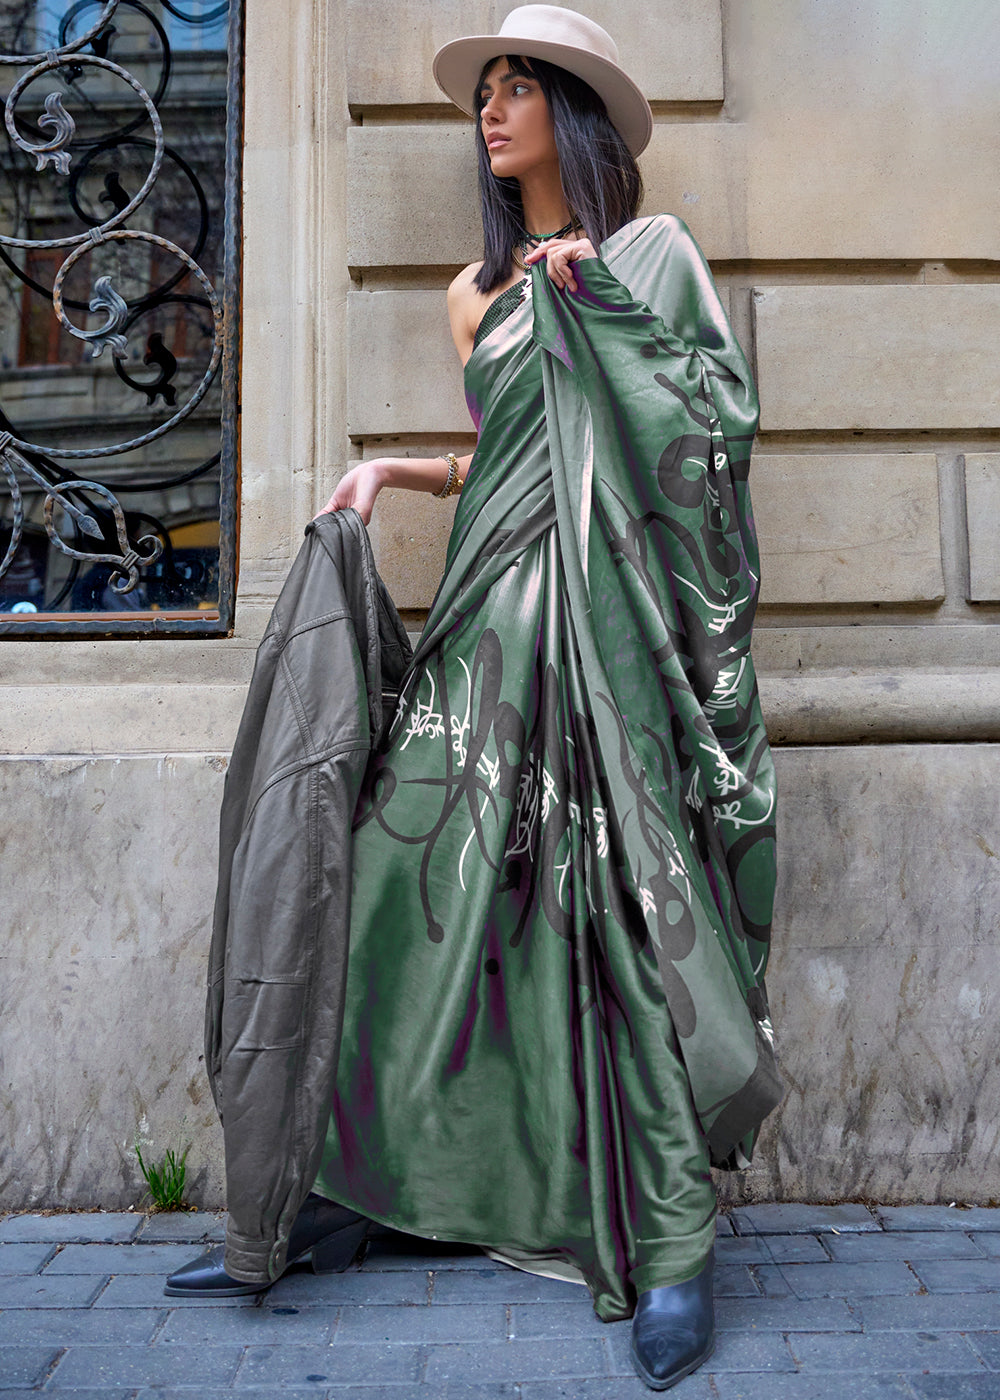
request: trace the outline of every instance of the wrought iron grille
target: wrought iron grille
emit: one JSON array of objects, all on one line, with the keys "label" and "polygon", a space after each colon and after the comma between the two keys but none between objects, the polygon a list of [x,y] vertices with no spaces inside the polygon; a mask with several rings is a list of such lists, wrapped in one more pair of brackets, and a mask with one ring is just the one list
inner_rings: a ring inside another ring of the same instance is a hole
[{"label": "wrought iron grille", "polygon": [[5,97],[6,150],[0,151],[0,605],[0,635],[221,633],[232,627],[236,549],[238,237],[243,0],[0,0],[0,68],[13,78]]}]

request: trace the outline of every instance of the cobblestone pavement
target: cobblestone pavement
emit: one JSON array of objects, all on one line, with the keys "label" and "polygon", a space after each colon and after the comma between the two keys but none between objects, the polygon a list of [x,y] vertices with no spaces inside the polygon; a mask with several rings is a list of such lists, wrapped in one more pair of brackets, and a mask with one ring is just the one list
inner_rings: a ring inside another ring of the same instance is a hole
[{"label": "cobblestone pavement", "polygon": [[[238,1393],[294,1400],[631,1400],[652,1394],[633,1376],[628,1356],[629,1323],[603,1325],[595,1318],[583,1289],[499,1266],[480,1253],[383,1232],[373,1240],[365,1266],[323,1278],[297,1266],[261,1298],[194,1302],[164,1297],[163,1277],[223,1231],[214,1215],[73,1214],[0,1216],[0,1398],[48,1394],[68,1400],[217,1400]],[[973,1208],[770,1205],[735,1210],[720,1221],[717,1255],[718,1345],[714,1358],[670,1394],[689,1400],[1000,1400],[1000,1209]]]}]

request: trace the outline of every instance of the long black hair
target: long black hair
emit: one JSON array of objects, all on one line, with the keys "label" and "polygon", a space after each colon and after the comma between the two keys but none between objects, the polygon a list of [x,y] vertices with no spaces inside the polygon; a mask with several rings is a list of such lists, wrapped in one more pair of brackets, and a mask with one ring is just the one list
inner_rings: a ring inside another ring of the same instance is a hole
[{"label": "long black hair", "polygon": [[[562,68],[536,57],[528,62],[516,55],[506,55],[510,71],[538,81],[552,115],[562,188],[567,205],[596,249],[612,233],[636,217],[643,193],[642,179],[636,161],[609,118],[603,99],[582,79]],[[484,66],[475,92],[476,140],[484,242],[484,264],[473,280],[480,293],[488,293],[510,276],[512,250],[523,235],[523,211],[518,180],[497,177],[493,174],[480,120],[484,103],[481,93],[487,71],[498,61],[494,57]]]}]

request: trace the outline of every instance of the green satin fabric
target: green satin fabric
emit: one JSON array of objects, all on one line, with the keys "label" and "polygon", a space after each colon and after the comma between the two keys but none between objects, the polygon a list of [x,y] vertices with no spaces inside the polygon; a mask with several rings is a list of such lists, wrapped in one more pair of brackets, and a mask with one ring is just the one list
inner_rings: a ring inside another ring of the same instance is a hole
[{"label": "green satin fabric", "polygon": [[713,1242],[715,1205],[708,1165],[746,1162],[760,1121],[778,1099],[763,984],[773,885],[773,776],[748,649],[758,569],[745,479],[757,409],[750,378],[697,248],[677,219],[637,219],[602,245],[601,258],[576,265],[580,292],[559,293],[536,265],[526,300],[476,346],[466,368],[466,394],[480,438],[460,501],[442,580],[386,743],[372,766],[354,829],[352,909],[344,1030],[326,1149],[315,1189],[403,1230],[481,1244],[529,1267],[579,1270],[603,1319],[630,1316],[637,1291],[693,1276]]}]

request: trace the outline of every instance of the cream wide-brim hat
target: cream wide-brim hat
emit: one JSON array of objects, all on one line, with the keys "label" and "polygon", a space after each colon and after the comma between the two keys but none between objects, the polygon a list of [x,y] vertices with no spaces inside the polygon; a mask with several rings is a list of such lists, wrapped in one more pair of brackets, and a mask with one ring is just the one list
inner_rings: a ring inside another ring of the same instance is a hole
[{"label": "cream wide-brim hat", "polygon": [[565,69],[587,82],[605,103],[609,117],[633,156],[638,156],[647,145],[652,131],[652,116],[648,100],[618,64],[618,50],[610,35],[594,21],[572,10],[553,5],[531,4],[513,9],[504,20],[497,35],[468,36],[451,41],[438,50],[432,63],[435,81],[456,106],[469,115],[475,116],[474,94],[482,69],[489,61],[507,54],[543,59]]}]

